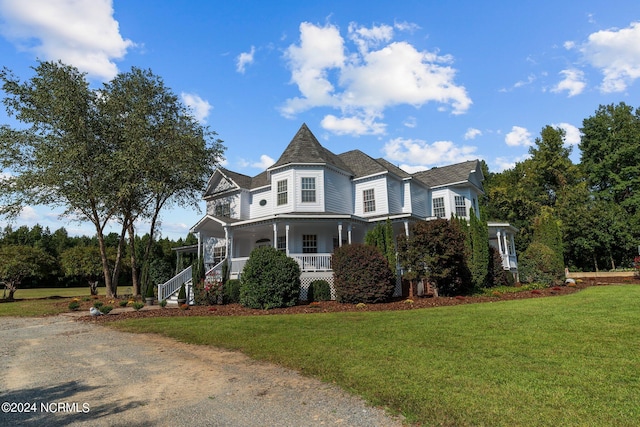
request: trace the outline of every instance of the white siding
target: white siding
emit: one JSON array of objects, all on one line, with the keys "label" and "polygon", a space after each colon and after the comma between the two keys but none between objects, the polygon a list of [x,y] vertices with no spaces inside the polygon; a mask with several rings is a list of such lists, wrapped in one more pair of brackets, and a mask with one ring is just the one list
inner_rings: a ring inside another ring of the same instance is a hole
[{"label": "white siding", "polygon": [[411,186],[411,206],[412,212],[416,215],[426,217],[431,216],[431,199],[429,196],[429,191],[423,187],[414,183]]},{"label": "white siding", "polygon": [[[271,195],[271,199],[268,204],[271,204],[272,208],[272,213],[283,213],[292,212],[294,207],[295,190],[294,171],[293,169],[286,169],[273,174],[271,177],[271,186],[272,190]],[[287,192],[288,190],[287,204],[277,205],[277,182],[283,180],[287,180]]]},{"label": "white siding", "polygon": [[[274,209],[274,203],[275,197],[272,197],[272,192],[271,188],[264,188],[259,190],[252,193],[250,199],[250,209],[249,218],[253,219],[270,215]],[[262,200],[265,202],[261,205]]]},{"label": "white siding", "polygon": [[326,170],[324,175],[325,179],[324,185],[325,195],[325,210],[328,212],[341,213],[345,213],[349,214],[353,213],[353,186],[349,177],[330,170]]},{"label": "white siding", "polygon": [[[323,169],[300,168],[294,170],[294,186],[293,190],[294,198],[294,203],[293,212],[320,212],[324,211],[324,173]],[[302,178],[315,178],[315,202],[302,202]]]},{"label": "white siding", "polygon": [[206,205],[207,214],[214,216],[217,205],[225,204],[229,203],[231,217],[239,219],[241,218],[241,194],[239,193],[229,195],[215,198],[207,201],[207,207]]},{"label": "white siding", "polygon": [[402,182],[394,178],[387,176],[387,188],[388,208],[388,212],[392,214],[401,213],[403,209],[402,186]]},{"label": "white siding", "polygon": [[[355,185],[355,203],[354,214],[358,216],[366,217],[370,216],[385,215],[389,213],[388,207],[386,177],[382,176],[358,181]],[[375,197],[375,211],[365,213],[363,205],[363,190],[373,189]]]}]

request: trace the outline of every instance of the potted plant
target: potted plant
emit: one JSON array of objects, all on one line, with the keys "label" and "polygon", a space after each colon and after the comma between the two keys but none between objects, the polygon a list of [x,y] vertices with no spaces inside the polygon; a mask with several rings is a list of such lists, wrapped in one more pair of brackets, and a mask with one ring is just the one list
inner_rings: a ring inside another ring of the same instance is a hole
[{"label": "potted plant", "polygon": [[180,306],[186,303],[187,298],[186,297],[186,288],[184,283],[183,283],[180,288],[178,295],[178,305]]},{"label": "potted plant", "polygon": [[150,282],[147,286],[145,296],[146,305],[151,307],[154,303],[155,297],[154,288],[153,286]]}]

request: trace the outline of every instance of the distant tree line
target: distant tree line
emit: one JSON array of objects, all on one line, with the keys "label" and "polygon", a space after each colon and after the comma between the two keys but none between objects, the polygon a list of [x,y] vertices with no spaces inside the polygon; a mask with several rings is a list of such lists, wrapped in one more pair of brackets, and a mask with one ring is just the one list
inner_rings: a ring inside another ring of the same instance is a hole
[{"label": "distant tree line", "polygon": [[545,126],[529,151],[529,158],[500,173],[491,173],[485,168],[485,196],[483,204],[489,219],[504,220],[521,229],[515,240],[520,259],[520,267],[526,271],[543,258],[550,259],[556,269],[559,264],[575,271],[593,271],[631,267],[640,245],[640,111],[623,103],[599,106],[593,115],[583,120],[581,140],[578,146],[581,152],[580,163],[574,164],[570,158],[571,148],[565,144],[565,133],[563,129]]},{"label": "distant tree line", "polygon": [[[15,229],[10,226],[0,229],[0,252],[3,256],[0,262],[0,283],[19,279],[16,288],[51,287],[82,287],[104,285],[101,260],[97,237],[69,236],[65,228],[59,228],[53,232],[36,224],[34,227],[21,226]],[[190,234],[184,239],[173,240],[166,238],[160,238],[151,242],[149,275],[152,284],[163,283],[174,275],[177,270],[182,270],[191,264],[192,259],[188,257],[181,257],[178,265],[178,258],[172,248],[182,246],[197,244],[197,239]],[[105,234],[104,240],[110,262],[114,263],[120,237],[118,233]],[[145,249],[149,240],[149,235],[135,237],[135,248],[139,252],[137,257],[130,257],[129,246],[125,248],[124,260],[142,259],[142,253]],[[131,275],[132,269],[129,262],[125,262],[120,272],[120,284],[126,286],[131,286],[132,282]],[[20,278],[21,271],[29,273]]]}]

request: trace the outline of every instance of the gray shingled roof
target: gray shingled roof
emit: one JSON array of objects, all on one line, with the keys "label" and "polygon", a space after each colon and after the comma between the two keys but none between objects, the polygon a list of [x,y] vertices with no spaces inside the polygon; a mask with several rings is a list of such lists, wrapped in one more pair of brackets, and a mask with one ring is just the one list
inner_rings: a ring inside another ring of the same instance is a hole
[{"label": "gray shingled roof", "polygon": [[338,157],[342,160],[353,173],[354,178],[358,178],[369,175],[386,172],[387,170],[379,163],[369,156],[359,150],[352,150],[339,155]]},{"label": "gray shingled roof", "polygon": [[[427,186],[433,188],[449,184],[469,181],[471,172],[480,169],[478,160],[469,161],[457,164],[434,168],[416,173],[410,174],[382,158],[374,159],[366,154],[359,150],[353,150],[337,155],[322,146],[304,122],[298,131],[275,164],[267,170],[271,170],[290,164],[326,164],[340,169],[351,174],[355,178],[389,172],[401,178],[413,177]],[[269,185],[268,171],[264,171],[253,177],[230,171],[221,167],[220,170],[242,188],[253,189]]]},{"label": "gray shingled roof", "polygon": [[220,171],[226,176],[232,180],[241,188],[249,188],[251,184],[252,178],[246,175],[231,171],[227,169],[220,167]]},{"label": "gray shingled roof", "polygon": [[304,122],[299,130],[275,164],[269,168],[270,170],[290,164],[302,164],[306,163],[317,164],[324,164],[336,167],[350,173],[351,171],[338,156],[333,153],[322,146]]},{"label": "gray shingled roof", "polygon": [[472,171],[478,170],[480,166],[476,160],[440,167],[435,167],[431,169],[415,173],[411,175],[431,188],[449,184],[468,181]]},{"label": "gray shingled roof", "polygon": [[411,176],[411,175],[402,169],[395,165],[394,165],[385,159],[381,158],[376,159],[376,161],[391,172],[399,177],[403,178],[407,178]]}]

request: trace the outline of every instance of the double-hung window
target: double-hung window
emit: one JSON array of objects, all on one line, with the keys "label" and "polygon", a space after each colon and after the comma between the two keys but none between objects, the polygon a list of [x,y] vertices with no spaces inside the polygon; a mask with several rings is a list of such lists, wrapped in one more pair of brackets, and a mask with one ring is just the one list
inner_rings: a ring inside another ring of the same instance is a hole
[{"label": "double-hung window", "polygon": [[231,212],[230,203],[228,202],[224,202],[222,203],[216,204],[214,214],[216,216],[230,217],[231,216]]},{"label": "double-hung window", "polygon": [[304,234],[302,237],[302,252],[305,253],[317,253],[317,235]]},{"label": "double-hung window", "polygon": [[288,202],[288,197],[287,180],[282,180],[277,182],[277,205],[286,205]]},{"label": "double-hung window", "polygon": [[363,191],[363,209],[365,213],[374,212],[375,212],[376,209],[375,204],[375,194],[374,189],[368,189]]},{"label": "double-hung window", "polygon": [[438,198],[434,198],[433,201],[433,216],[440,218],[444,218],[446,214],[445,209],[444,200],[443,196]]},{"label": "double-hung window", "polygon": [[461,217],[465,217],[467,216],[467,212],[465,198],[462,196],[456,195],[455,198],[455,208],[456,216]]},{"label": "double-hung window", "polygon": [[302,177],[301,180],[301,201],[304,203],[311,203],[316,202],[316,184],[315,177]]},{"label": "double-hung window", "polygon": [[286,250],[286,235],[284,236],[278,236],[277,239],[277,250],[283,252],[287,251]]}]

